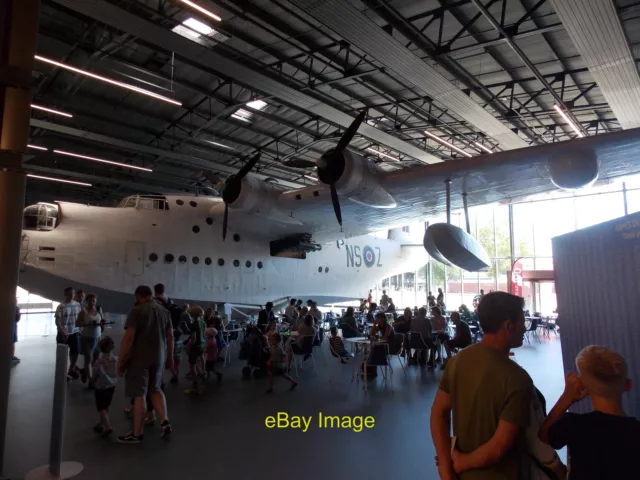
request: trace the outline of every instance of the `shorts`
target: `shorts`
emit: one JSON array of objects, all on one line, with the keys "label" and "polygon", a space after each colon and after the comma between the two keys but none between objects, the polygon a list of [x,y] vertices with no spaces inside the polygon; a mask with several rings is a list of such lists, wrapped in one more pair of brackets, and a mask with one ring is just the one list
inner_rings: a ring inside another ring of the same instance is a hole
[{"label": "shorts", "polygon": [[189,348],[188,355],[188,360],[190,365],[195,365],[197,362],[200,357],[201,359],[204,352],[204,349],[200,347],[194,345]]},{"label": "shorts", "polygon": [[60,334],[57,335],[56,340],[58,344],[65,344],[69,346],[69,353],[72,355],[78,355],[80,351],[80,333],[73,333],[75,334],[68,335],[65,340]]},{"label": "shorts", "polygon": [[174,345],[173,358],[177,360],[181,359],[186,350],[182,341],[176,341],[178,342],[174,342]]},{"label": "shorts", "polygon": [[449,340],[446,342],[450,349],[462,349],[467,347],[471,344],[468,342],[463,341],[459,340],[457,340],[451,339],[453,340]]},{"label": "shorts", "polygon": [[207,360],[205,366],[205,370],[206,372],[210,372],[215,371],[215,369],[216,361],[213,361]]},{"label": "shorts", "polygon": [[111,404],[115,389],[115,387],[99,390],[95,390],[95,395],[96,407],[98,411],[107,410]]},{"label": "shorts", "polygon": [[82,355],[91,357],[97,349],[100,338],[95,338],[80,336],[80,350]]},{"label": "shorts", "polygon": [[165,367],[164,362],[162,364],[145,366],[133,363],[128,366],[125,376],[125,395],[132,398],[139,397],[145,397],[148,392],[158,392],[162,391],[163,377]]}]

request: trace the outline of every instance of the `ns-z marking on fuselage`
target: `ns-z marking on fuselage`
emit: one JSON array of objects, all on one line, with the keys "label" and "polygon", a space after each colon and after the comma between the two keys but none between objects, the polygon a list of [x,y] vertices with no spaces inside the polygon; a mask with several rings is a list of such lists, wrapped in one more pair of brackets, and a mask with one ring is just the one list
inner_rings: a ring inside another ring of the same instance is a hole
[{"label": "ns-z marking on fuselage", "polygon": [[381,251],[380,247],[375,247],[365,246],[362,248],[357,245],[353,246],[349,245],[346,247],[347,259],[347,267],[353,267],[360,268],[363,264],[368,268],[375,266],[380,267],[382,266],[381,259]]}]

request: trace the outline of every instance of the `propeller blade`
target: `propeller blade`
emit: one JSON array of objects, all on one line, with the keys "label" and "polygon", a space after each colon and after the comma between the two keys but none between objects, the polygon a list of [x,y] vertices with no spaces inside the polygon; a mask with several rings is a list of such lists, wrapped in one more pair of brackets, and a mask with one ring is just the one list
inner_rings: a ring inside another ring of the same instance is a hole
[{"label": "propeller blade", "polygon": [[225,203],[225,209],[223,219],[223,241],[225,241],[227,232],[228,214],[228,205],[229,204]]},{"label": "propeller blade", "polygon": [[234,180],[240,181],[250,172],[257,163],[260,158],[261,154],[259,152],[245,164],[235,176]]},{"label": "propeller blade", "polygon": [[331,197],[333,206],[336,217],[340,226],[342,227],[342,218],[340,205],[337,191],[334,183],[330,185]]},{"label": "propeller blade", "polygon": [[335,150],[336,153],[341,153],[349,144],[357,132],[365,117],[368,111],[363,110],[355,119],[345,132],[342,137],[341,137]]}]

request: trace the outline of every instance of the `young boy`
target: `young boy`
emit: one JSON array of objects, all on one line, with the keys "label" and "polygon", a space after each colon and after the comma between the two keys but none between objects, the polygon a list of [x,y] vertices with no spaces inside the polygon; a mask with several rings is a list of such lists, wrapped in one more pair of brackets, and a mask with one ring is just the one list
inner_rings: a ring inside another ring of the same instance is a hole
[{"label": "young boy", "polygon": [[109,408],[113,397],[118,376],[117,367],[117,357],[113,355],[114,346],[114,342],[112,338],[105,336],[99,342],[100,355],[93,365],[93,375],[91,380],[95,390],[95,394],[96,406],[100,416],[100,422],[94,427],[94,431],[106,438],[113,432],[109,420]]},{"label": "young boy", "polygon": [[218,372],[216,368],[216,364],[218,355],[218,350],[216,338],[217,334],[217,330],[213,328],[208,328],[205,330],[206,344],[206,359],[205,368],[207,375],[207,379],[209,379],[212,371],[216,374],[218,383],[222,380],[222,373]]},{"label": "young boy", "polygon": [[197,306],[187,310],[193,320],[190,326],[190,337],[186,346],[188,354],[188,359],[190,367],[190,376],[192,383],[192,387],[186,390],[184,394],[200,394],[199,383],[199,377],[201,373],[204,377],[203,364],[203,357],[206,347],[205,331],[206,325],[203,319],[204,312],[201,307]]},{"label": "young boy", "polygon": [[[570,461],[570,479],[617,479],[628,478],[636,468],[637,457],[640,452],[640,421],[632,417],[627,417],[622,407],[622,394],[631,389],[631,382],[627,375],[627,364],[622,356],[605,347],[592,345],[583,349],[575,359],[579,375],[572,372],[567,373],[564,393],[550,412],[542,426],[539,433],[540,440],[557,449],[568,446]],[[573,404],[589,395],[595,411],[585,414],[565,413]]]},{"label": "young boy", "polygon": [[338,331],[337,327],[333,326],[330,329],[331,336],[330,341],[331,348],[333,352],[341,358],[341,363],[346,363],[343,357],[350,357],[351,355],[346,349],[343,342],[342,338],[338,335]]},{"label": "young boy", "polygon": [[274,375],[282,376],[291,383],[290,390],[294,390],[298,383],[286,373],[283,367],[283,364],[285,360],[285,354],[281,344],[281,338],[280,334],[276,333],[269,337],[270,345],[270,358],[267,363],[268,371],[268,387],[267,394],[273,393],[273,379]]}]

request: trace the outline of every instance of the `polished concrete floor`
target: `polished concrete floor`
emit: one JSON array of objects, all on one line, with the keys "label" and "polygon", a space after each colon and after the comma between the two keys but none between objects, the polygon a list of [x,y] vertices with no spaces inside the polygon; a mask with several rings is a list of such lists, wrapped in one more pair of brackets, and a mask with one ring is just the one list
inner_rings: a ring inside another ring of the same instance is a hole
[{"label": "polished concrete floor", "polygon": [[[168,479],[187,476],[252,479],[259,475],[265,478],[345,479],[360,478],[437,478],[433,447],[429,432],[429,411],[441,373],[409,367],[407,378],[394,359],[393,389],[384,385],[379,376],[365,395],[361,384],[351,383],[351,367],[340,366],[332,382],[327,381],[333,361],[327,353],[328,367],[320,354],[316,354],[317,375],[313,373],[310,362],[306,362],[297,391],[287,392],[288,384],[282,379],[275,385],[275,395],[265,395],[266,380],[241,380],[240,370],[243,365],[235,350],[231,365],[224,369],[224,381],[197,398],[184,395],[185,380],[178,386],[168,385],[167,394],[170,415],[175,434],[168,440],[159,439],[159,427],[146,427],[143,445],[117,445],[114,441],[97,438],[91,430],[97,419],[92,394],[78,380],[68,386],[63,459],[83,462],[85,470],[78,478],[124,480],[142,478]],[[51,416],[55,350],[54,337],[34,333],[23,334],[16,350],[22,361],[12,372],[5,466],[5,473],[12,478],[20,478],[35,467],[47,463]],[[559,338],[553,338],[516,349],[516,360],[527,369],[549,402],[554,402],[564,386]],[[264,419],[279,412],[312,417],[317,422],[319,413],[331,415],[374,416],[375,428],[357,433],[351,430],[319,429],[313,423],[308,431],[267,429]],[[122,411],[126,401],[120,384],[112,408],[112,421],[118,435],[128,430],[129,424]],[[109,333],[116,339],[120,338],[120,328],[116,327]]]}]

